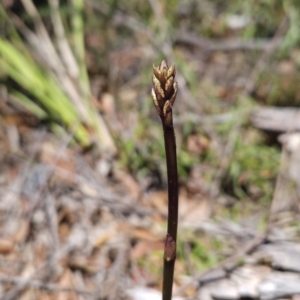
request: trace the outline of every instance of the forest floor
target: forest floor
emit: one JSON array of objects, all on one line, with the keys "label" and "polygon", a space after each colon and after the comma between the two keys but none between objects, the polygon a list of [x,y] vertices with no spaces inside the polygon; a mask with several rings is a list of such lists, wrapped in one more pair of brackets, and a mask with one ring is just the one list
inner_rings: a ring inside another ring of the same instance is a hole
[{"label": "forest floor", "polygon": [[[299,256],[300,220],[299,216],[300,166],[299,110],[295,109],[300,104],[299,81],[299,49],[293,47],[289,53],[281,54],[280,48],[289,29],[285,15],[268,37],[248,39],[240,38],[241,29],[222,29],[224,20],[209,18],[211,32],[205,37],[194,29],[185,16],[186,11],[179,5],[177,14],[184,31],[174,28],[169,39],[167,27],[158,10],[153,9],[156,22],[154,27],[144,25],[136,14],[126,14],[124,9],[109,10],[93,1],[86,1],[88,30],[85,37],[86,47],[86,63],[92,89],[94,106],[105,121],[116,144],[117,153],[113,155],[94,146],[84,149],[75,142],[72,135],[54,135],[52,119],[41,121],[12,101],[7,92],[14,83],[7,81],[0,91],[0,299],[5,300],[79,300],[84,299],[119,300],[161,300],[161,288],[164,240],[166,235],[167,203],[166,171],[162,132],[150,95],[152,64],[159,65],[158,55],[176,64],[179,92],[174,107],[174,123],[177,141],[179,181],[179,216],[178,247],[174,283],[174,300],[206,300],[273,299],[300,300],[300,271]],[[164,38],[156,37],[156,25]],[[294,106],[290,111],[283,111],[282,106]],[[220,5],[215,5],[214,12],[219,16]]]},{"label": "forest floor", "polygon": [[[108,155],[100,156],[92,150],[82,153],[76,145],[70,145],[71,137],[60,139],[48,131],[46,126],[33,124],[31,119],[16,115],[6,119],[1,131],[0,215],[1,219],[0,260],[1,299],[135,299],[160,299],[163,245],[166,232],[167,200],[166,189],[148,187],[155,178],[147,177],[142,182],[121,167],[117,160]],[[181,181],[180,199],[178,254],[175,271],[174,299],[276,299],[298,299],[300,282],[299,249],[300,224],[297,210],[270,214],[271,204],[265,204],[247,199],[239,200],[223,192],[218,193],[214,200],[203,176],[204,171],[199,164],[187,179]],[[283,197],[290,197],[288,192]]]}]

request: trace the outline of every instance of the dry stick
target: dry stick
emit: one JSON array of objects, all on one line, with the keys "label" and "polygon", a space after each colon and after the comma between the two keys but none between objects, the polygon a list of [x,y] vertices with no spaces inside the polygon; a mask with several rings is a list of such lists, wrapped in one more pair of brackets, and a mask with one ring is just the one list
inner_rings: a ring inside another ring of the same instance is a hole
[{"label": "dry stick", "polygon": [[72,78],[79,79],[79,68],[74,55],[72,51],[69,43],[67,39],[66,35],[61,16],[59,10],[59,0],[48,0],[49,5],[50,9],[50,15],[52,20],[53,28],[56,40],[60,55],[68,71]]},{"label": "dry stick", "polygon": [[164,257],[163,286],[163,300],[171,300],[175,261],[176,257],[176,245],[178,216],[178,179],[177,170],[176,147],[175,136],[172,117],[172,109],[177,93],[177,83],[174,79],[176,71],[174,66],[168,67],[167,63],[163,60],[159,67],[153,67],[153,73],[152,80],[153,84],[152,95],[155,107],[159,116],[160,116],[164,133],[164,137],[166,156],[168,183],[168,222],[167,233],[165,242]]},{"label": "dry stick", "polygon": [[205,278],[209,275],[216,271],[225,271],[224,274],[220,277],[218,279],[225,277],[228,273],[232,271],[239,266],[240,262],[246,255],[250,254],[260,245],[265,241],[267,237],[267,232],[257,236],[243,247],[238,252],[224,260],[214,267],[197,275],[189,282],[178,289],[175,295],[180,295],[190,286],[197,283],[199,287],[203,281],[205,283]]},{"label": "dry stick", "polygon": [[[175,44],[184,44],[188,46],[192,46],[201,48],[201,50],[205,52],[218,51],[229,51],[244,50],[248,51],[259,50],[266,50],[269,46],[273,42],[268,39],[255,39],[245,40],[238,38],[227,38],[215,40],[207,38],[189,31],[177,30],[173,35],[173,40]],[[283,40],[283,37],[280,38]]]},{"label": "dry stick", "polygon": [[[36,209],[40,203],[42,193],[47,191],[48,186],[46,185],[50,178],[53,174],[55,170],[55,166],[58,162],[74,135],[74,132],[77,127],[79,123],[74,125],[74,131],[70,133],[66,136],[66,139],[62,141],[61,145],[57,152],[57,154],[54,159],[53,165],[48,169],[44,168],[45,178],[43,184],[36,193],[32,195],[31,200],[32,203],[30,209],[24,213],[23,217],[26,218],[31,219]],[[8,300],[13,299],[25,288],[29,285],[30,280],[34,279],[33,277],[40,273],[52,265],[64,254],[70,252],[73,248],[68,245],[53,254],[49,259],[48,263],[45,263],[40,267],[32,273],[31,277],[26,279],[24,277],[24,281],[17,283],[15,287],[10,290],[4,295],[2,297],[3,300]]]},{"label": "dry stick", "polygon": [[92,293],[88,291],[75,288],[71,287],[64,287],[58,284],[52,283],[47,283],[40,280],[32,279],[28,281],[25,278],[17,276],[9,276],[5,274],[0,273],[0,282],[10,284],[21,285],[25,284],[26,285],[37,289],[41,289],[52,292],[65,292],[81,294],[82,295],[92,297]]},{"label": "dry stick", "polygon": [[[210,39],[189,31],[185,31],[175,30],[172,34],[172,40],[170,45],[172,45],[180,43],[185,45],[198,47],[205,52],[210,51],[231,51],[242,50],[249,51],[258,50],[258,51],[267,49],[272,40],[268,39],[256,39],[246,40],[240,39],[232,39],[228,38],[220,40],[216,40]],[[145,35],[153,44],[157,44],[155,33],[139,19],[123,12],[117,9],[113,13],[111,24],[115,27],[118,26],[124,26],[134,31]],[[109,7],[103,3],[99,3],[94,0],[85,0],[85,2],[92,8],[104,16],[109,16]],[[151,6],[157,21],[162,21],[159,5],[161,5],[159,1],[148,0]],[[160,29],[163,27],[161,27],[159,23]],[[161,47],[157,48],[161,50]]]}]

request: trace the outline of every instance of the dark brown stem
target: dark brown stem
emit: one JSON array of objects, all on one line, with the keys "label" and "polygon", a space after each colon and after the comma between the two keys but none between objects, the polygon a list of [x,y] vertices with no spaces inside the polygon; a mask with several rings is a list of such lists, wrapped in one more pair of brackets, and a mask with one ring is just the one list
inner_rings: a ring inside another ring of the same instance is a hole
[{"label": "dark brown stem", "polygon": [[174,131],[173,126],[165,126],[162,119],[163,126],[165,146],[167,167],[168,185],[168,221],[167,234],[165,244],[164,262],[163,281],[163,300],[171,300],[172,296],[172,291],[174,268],[176,256],[176,241],[177,235],[178,213],[178,182],[177,167],[176,148],[175,135]]},{"label": "dark brown stem", "polygon": [[167,171],[168,183],[168,213],[169,211],[168,220],[168,232],[173,238],[176,242],[177,233],[178,213],[178,184],[177,165],[176,148],[175,135],[174,131],[173,127],[164,127],[164,136],[166,156]]}]

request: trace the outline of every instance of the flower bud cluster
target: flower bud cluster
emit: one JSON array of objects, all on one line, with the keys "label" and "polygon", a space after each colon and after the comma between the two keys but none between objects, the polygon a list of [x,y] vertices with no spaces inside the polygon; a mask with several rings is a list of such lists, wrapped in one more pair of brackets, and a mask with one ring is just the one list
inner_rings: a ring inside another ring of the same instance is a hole
[{"label": "flower bud cluster", "polygon": [[176,71],[174,66],[169,67],[163,59],[159,67],[153,66],[153,70],[152,81],[153,85],[152,92],[152,96],[154,103],[157,112],[161,118],[166,118],[169,113],[171,112],[173,104],[174,104],[178,88],[177,82],[175,80]]}]

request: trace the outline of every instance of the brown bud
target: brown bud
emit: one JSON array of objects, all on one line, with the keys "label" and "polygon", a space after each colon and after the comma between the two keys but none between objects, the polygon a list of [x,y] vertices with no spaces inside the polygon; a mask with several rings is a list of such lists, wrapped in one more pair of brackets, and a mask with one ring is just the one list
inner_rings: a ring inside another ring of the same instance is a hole
[{"label": "brown bud", "polygon": [[174,81],[174,77],[171,76],[167,81],[165,85],[166,98],[167,97],[173,96],[172,95],[174,92],[174,86],[173,88]]},{"label": "brown bud", "polygon": [[172,107],[175,101],[178,89],[178,85],[177,82],[174,82],[173,87],[174,91],[173,94],[170,99],[170,100]]},{"label": "brown bud", "polygon": [[169,100],[167,100],[164,105],[163,110],[163,115],[166,117],[168,113],[172,110],[172,106]]},{"label": "brown bud", "polygon": [[167,78],[170,78],[171,76],[175,77],[176,73],[176,71],[175,66],[171,66],[168,70],[167,74]]},{"label": "brown bud", "polygon": [[157,98],[160,102],[164,100],[165,96],[165,94],[163,88],[162,88],[160,80],[156,77],[155,78],[154,73],[152,77],[153,88],[155,92]]},{"label": "brown bud", "polygon": [[177,83],[174,79],[176,74],[176,71],[174,66],[169,67],[164,59],[158,67],[153,65],[153,71],[152,80],[153,86],[152,93],[153,101],[159,115],[162,117],[162,112],[164,116],[171,110],[173,104],[174,104],[177,92]]},{"label": "brown bud", "polygon": [[156,108],[158,115],[161,115],[161,111],[160,106],[155,93],[154,89],[152,88],[151,92],[155,108]]},{"label": "brown bud", "polygon": [[156,78],[159,78],[161,73],[159,67],[155,67],[153,64],[153,73]]},{"label": "brown bud", "polygon": [[168,66],[165,60],[162,60],[162,61],[159,68],[161,69],[159,70],[165,70],[163,69],[167,70],[168,68]]}]

